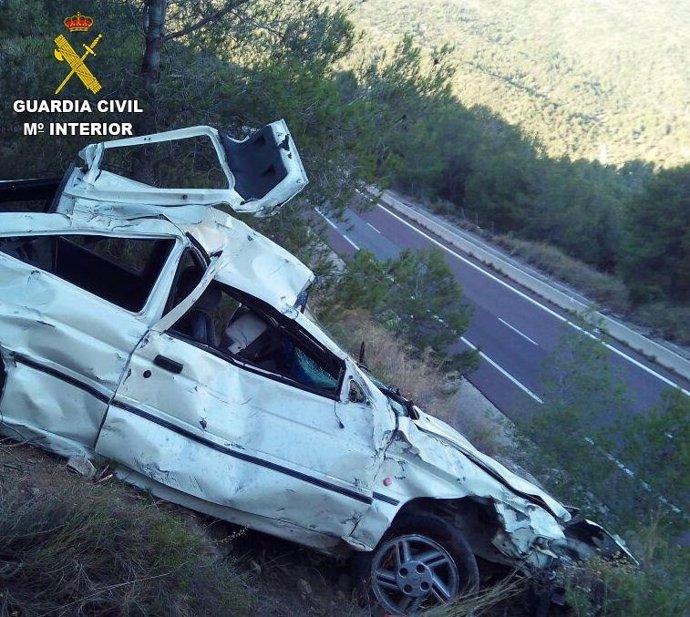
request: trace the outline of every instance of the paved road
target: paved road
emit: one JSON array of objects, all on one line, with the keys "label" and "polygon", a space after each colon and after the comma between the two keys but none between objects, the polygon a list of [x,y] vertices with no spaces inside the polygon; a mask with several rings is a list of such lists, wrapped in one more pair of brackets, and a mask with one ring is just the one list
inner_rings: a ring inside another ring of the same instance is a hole
[{"label": "paved road", "polygon": [[[531,404],[539,406],[543,392],[541,381],[544,366],[563,335],[574,331],[564,312],[491,272],[454,248],[450,247],[380,204],[369,212],[358,214],[348,210],[344,223],[329,221],[329,241],[333,249],[343,255],[353,254],[359,248],[371,250],[380,260],[395,257],[402,248],[424,249],[432,245],[442,245],[448,263],[463,288],[465,301],[474,309],[471,324],[460,345],[478,346],[483,354],[479,369],[468,376],[469,380],[504,413],[512,417]],[[689,384],[620,345],[612,344],[619,352],[608,352],[613,371],[624,380],[631,396],[630,413],[640,412],[659,402],[660,393],[672,383],[690,391]]]}]

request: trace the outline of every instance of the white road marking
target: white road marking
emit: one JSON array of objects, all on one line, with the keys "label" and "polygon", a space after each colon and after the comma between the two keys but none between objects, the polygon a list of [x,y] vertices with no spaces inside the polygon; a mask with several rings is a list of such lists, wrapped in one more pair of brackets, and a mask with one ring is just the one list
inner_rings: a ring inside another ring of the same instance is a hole
[{"label": "white road marking", "polygon": [[[483,352],[480,349],[478,352],[481,358],[483,359],[528,395],[540,404],[543,404],[543,400],[535,394],[499,365]],[[460,337],[460,340],[477,352],[478,349],[476,346],[464,337]]]},{"label": "white road marking", "polygon": [[645,481],[638,478],[635,473],[618,459],[597,445],[591,437],[586,436],[584,439],[587,443],[594,447],[600,452],[605,455],[607,459],[614,463],[623,473],[639,482],[647,492],[654,494],[660,502],[668,506],[677,514],[685,514],[681,509],[665,497],[659,493]]},{"label": "white road marking", "polygon": [[539,346],[538,343],[526,335],[518,329],[507,322],[501,318],[498,318],[498,322],[499,321],[522,337],[524,338],[531,343],[536,346]]},{"label": "white road marking", "polygon": [[336,225],[317,208],[313,208],[331,227],[337,231],[338,231],[338,229]]},{"label": "white road marking", "polygon": [[[377,204],[381,209],[426,238],[444,250],[515,293],[567,324],[591,338],[601,340],[596,336],[553,311],[539,302],[528,296],[442,244],[381,205]],[[509,373],[481,351],[479,351],[480,357],[502,374],[519,388],[540,404],[544,401],[521,383]],[[671,386],[678,388],[679,386],[607,343],[603,343],[607,348]],[[597,446],[591,438],[585,437],[586,441],[591,445],[600,449],[620,469],[629,476],[635,478],[635,474],[620,461]],[[682,512],[677,506],[660,494],[656,493],[660,501],[668,505],[676,512]],[[500,318],[501,322],[535,344],[531,339]],[[462,341],[475,351],[479,348],[464,337],[460,337]],[[654,490],[645,482],[638,479],[646,490],[650,491]],[[690,396],[690,391],[680,388],[683,393]]]},{"label": "white road marking", "polygon": [[314,209],[320,216],[324,218],[326,222],[344,238],[356,251],[360,251],[360,247],[351,240],[346,234],[339,230],[335,223],[334,223],[326,216],[316,208]]},{"label": "white road marking", "polygon": [[[493,275],[439,242],[381,205],[376,204],[389,214],[397,219],[441,248],[477,270],[555,317],[559,320],[566,323],[578,331],[593,339],[602,341],[600,338],[567,319]],[[636,477],[633,471],[612,455],[602,449],[589,437],[585,437],[585,441],[597,448],[622,471],[627,475],[638,480],[648,492],[655,492],[660,501],[668,505],[678,514],[683,511],[665,497],[655,491],[645,482]],[[614,352],[638,367],[646,371],[672,387],[678,388],[685,394],[690,396],[690,392],[678,386],[678,385],[607,343],[603,342],[606,348]],[[516,385],[539,403],[543,404],[542,400],[528,389],[511,375],[480,351],[479,355]],[[478,348],[462,336],[462,341],[475,350]],[[507,326],[513,328],[503,320],[498,319]],[[523,334],[514,328],[519,334]]]},{"label": "white road marking", "polygon": [[351,240],[346,234],[341,231],[340,233],[345,240],[356,250],[354,251],[359,251],[360,247]]},{"label": "white road marking", "polygon": [[[511,291],[540,308],[560,321],[565,323],[590,337],[601,341],[601,339],[585,330],[581,327],[567,319],[528,295],[513,287],[504,281],[444,245],[435,239],[381,205],[377,204],[381,209],[444,250]],[[690,396],[690,391],[680,387],[679,385],[606,342],[602,341],[602,343],[605,347],[639,368],[650,374],[669,386],[679,389],[685,396]]]},{"label": "white road marking", "polygon": [[381,232],[374,226],[370,223],[365,221],[367,225],[373,229],[374,231],[380,235],[381,235]]}]

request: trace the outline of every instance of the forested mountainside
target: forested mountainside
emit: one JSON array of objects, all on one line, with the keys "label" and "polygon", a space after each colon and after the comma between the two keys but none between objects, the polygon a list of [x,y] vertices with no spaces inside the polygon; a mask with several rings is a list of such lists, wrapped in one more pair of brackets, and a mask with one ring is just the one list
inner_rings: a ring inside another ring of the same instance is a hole
[{"label": "forested mountainside", "polygon": [[667,167],[690,161],[690,65],[687,60],[690,47],[690,3],[685,0],[597,0],[536,2],[532,0],[359,0],[354,3],[352,17],[368,34],[369,45],[392,48],[404,33],[414,34],[415,42],[428,49],[447,44],[455,46],[452,57],[457,69],[453,82],[454,92],[465,105],[484,105],[540,141],[550,156],[595,159],[605,164],[620,165],[635,158]]}]

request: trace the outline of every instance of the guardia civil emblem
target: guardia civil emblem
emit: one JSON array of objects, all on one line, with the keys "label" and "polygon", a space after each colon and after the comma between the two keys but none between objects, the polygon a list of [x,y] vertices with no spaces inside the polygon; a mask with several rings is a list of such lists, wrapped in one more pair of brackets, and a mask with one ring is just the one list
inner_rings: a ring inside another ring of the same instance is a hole
[{"label": "guardia civil emblem", "polygon": [[[80,56],[64,36],[60,35],[54,40],[56,47],[53,54],[59,62],[66,62],[71,70],[56,89],[55,94],[59,93],[75,74],[86,88],[94,94],[101,90],[101,85],[85,63],[89,55],[96,55],[94,49],[101,39],[103,34],[98,34],[90,45],[83,43],[84,53]],[[94,24],[94,18],[77,13],[64,19],[64,25],[71,32],[88,32]]]}]

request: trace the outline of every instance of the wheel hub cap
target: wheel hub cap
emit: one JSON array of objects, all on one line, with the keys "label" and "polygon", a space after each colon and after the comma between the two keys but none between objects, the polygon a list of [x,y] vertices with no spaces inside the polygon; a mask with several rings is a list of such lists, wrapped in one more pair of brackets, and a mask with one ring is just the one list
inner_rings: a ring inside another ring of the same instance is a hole
[{"label": "wheel hub cap", "polygon": [[403,563],[396,573],[396,579],[398,586],[402,592],[409,596],[418,597],[424,596],[428,594],[433,584],[432,571],[423,563],[415,560],[411,560]]},{"label": "wheel hub cap", "polygon": [[381,546],[372,562],[372,590],[379,604],[386,610],[396,615],[418,615],[420,611],[431,606],[448,602],[459,593],[460,585],[460,573],[450,553],[440,544],[431,538],[420,534],[406,534],[390,539]]}]

